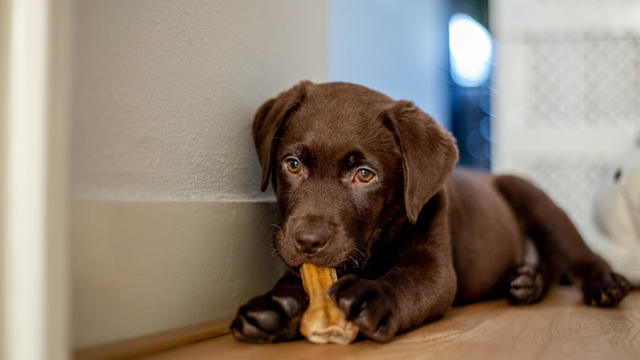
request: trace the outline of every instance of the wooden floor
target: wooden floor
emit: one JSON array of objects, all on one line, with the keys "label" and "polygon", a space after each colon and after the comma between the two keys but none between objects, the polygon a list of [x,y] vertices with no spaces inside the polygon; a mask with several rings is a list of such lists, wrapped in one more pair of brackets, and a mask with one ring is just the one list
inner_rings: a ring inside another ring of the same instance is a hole
[{"label": "wooden floor", "polygon": [[397,359],[534,359],[640,359],[640,291],[634,291],[616,309],[603,309],[583,305],[577,289],[565,287],[556,289],[539,305],[511,307],[503,299],[456,308],[442,319],[425,325],[411,332],[398,336],[391,343],[383,344],[366,341],[359,341],[350,345],[317,345],[301,341],[271,345],[259,345],[238,343],[229,335],[171,350],[151,357],[155,359],[284,359]]}]

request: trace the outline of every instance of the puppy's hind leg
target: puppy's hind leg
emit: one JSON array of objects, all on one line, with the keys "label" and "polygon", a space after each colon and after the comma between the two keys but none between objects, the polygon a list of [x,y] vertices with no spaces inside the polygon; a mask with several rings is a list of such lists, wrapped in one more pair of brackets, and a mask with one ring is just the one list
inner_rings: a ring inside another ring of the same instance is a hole
[{"label": "puppy's hind leg", "polygon": [[506,288],[507,292],[507,298],[510,303],[516,305],[523,305],[532,304],[540,301],[546,294],[551,281],[548,265],[541,260],[538,252],[534,244],[531,240],[527,239],[525,245],[524,260],[522,264],[514,268],[507,278]]},{"label": "puppy's hind leg", "polygon": [[495,180],[495,186],[512,208],[524,233],[535,241],[542,258],[549,263],[556,274],[566,273],[581,283],[584,302],[591,305],[604,306],[615,306],[626,296],[630,289],[630,283],[622,276],[613,272],[608,264],[587,247],[581,236],[564,211],[554,204],[552,200],[543,192],[525,180],[514,176],[497,176]]}]

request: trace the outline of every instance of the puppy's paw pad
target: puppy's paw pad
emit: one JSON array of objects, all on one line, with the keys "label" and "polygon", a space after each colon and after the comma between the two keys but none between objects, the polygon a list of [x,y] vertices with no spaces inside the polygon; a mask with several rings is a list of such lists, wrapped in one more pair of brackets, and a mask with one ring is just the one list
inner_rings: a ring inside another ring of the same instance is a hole
[{"label": "puppy's paw pad", "polygon": [[260,343],[266,343],[275,341],[275,334],[269,332],[260,328],[260,326],[254,323],[247,317],[239,313],[231,324],[231,332],[238,341]]},{"label": "puppy's paw pad", "polygon": [[507,299],[511,304],[520,305],[532,304],[541,300],[544,292],[544,280],[541,274],[537,272],[536,268],[530,265],[524,265],[517,268],[509,279]]},{"label": "puppy's paw pad", "polygon": [[615,306],[627,295],[631,288],[629,281],[621,275],[608,271],[601,272],[598,272],[584,279],[582,288],[583,292],[583,298],[585,303],[590,305],[604,307],[610,307]]},{"label": "puppy's paw pad", "polygon": [[240,308],[230,328],[232,334],[239,341],[259,343],[268,343],[278,341],[283,341],[292,339],[297,335],[298,331],[301,314],[304,309],[308,305],[303,301],[307,299],[297,299],[294,297],[284,297],[267,294],[253,299],[248,303]]},{"label": "puppy's paw pad", "polygon": [[394,313],[394,303],[390,296],[387,294],[379,283],[373,280],[361,279],[353,275],[346,275],[334,284],[330,291],[330,294],[336,303],[346,315],[348,320],[352,321],[360,328],[360,333],[369,338],[378,341],[388,341],[394,336],[398,329],[398,323]]}]

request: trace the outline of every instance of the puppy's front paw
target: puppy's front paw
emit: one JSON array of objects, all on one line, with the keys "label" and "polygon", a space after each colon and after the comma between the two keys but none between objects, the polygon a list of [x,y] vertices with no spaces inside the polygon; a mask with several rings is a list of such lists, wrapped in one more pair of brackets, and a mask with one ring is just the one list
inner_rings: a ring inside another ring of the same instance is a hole
[{"label": "puppy's front paw", "polygon": [[336,303],[346,315],[348,320],[352,321],[360,328],[360,333],[369,338],[378,341],[388,341],[394,336],[398,329],[398,322],[394,313],[395,303],[389,294],[387,294],[380,284],[373,280],[362,279],[352,275],[346,275],[339,279],[332,287],[329,292],[333,299]]},{"label": "puppy's front paw", "polygon": [[231,331],[233,335],[237,340],[246,342],[263,343],[292,340],[298,333],[299,326],[302,313],[308,307],[308,300],[304,294],[277,294],[270,293],[255,298],[239,309],[236,317],[231,325]]},{"label": "puppy's front paw", "polygon": [[582,287],[584,301],[586,304],[607,307],[616,306],[629,292],[631,286],[627,279],[616,273],[609,271],[597,271],[584,279]]}]

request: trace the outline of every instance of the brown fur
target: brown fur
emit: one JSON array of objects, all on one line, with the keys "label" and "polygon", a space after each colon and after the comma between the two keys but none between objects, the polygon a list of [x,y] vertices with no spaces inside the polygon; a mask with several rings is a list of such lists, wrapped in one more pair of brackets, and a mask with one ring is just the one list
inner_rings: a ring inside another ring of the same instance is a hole
[{"label": "brown fur", "polygon": [[[278,200],[282,226],[275,236],[274,247],[290,270],[269,293],[254,299],[240,308],[231,328],[235,337],[241,341],[264,342],[290,340],[298,334],[299,318],[308,301],[301,287],[296,268],[305,262],[337,268],[341,278],[330,291],[335,301],[367,338],[388,341],[399,331],[406,331],[430,319],[442,316],[452,305],[476,301],[496,296],[505,296],[514,304],[527,304],[541,300],[548,287],[563,274],[581,282],[586,303],[603,306],[615,306],[629,291],[628,282],[588,249],[564,212],[542,192],[529,183],[517,177],[491,175],[453,167],[458,158],[454,139],[429,116],[408,101],[397,101],[365,87],[344,83],[313,84],[306,81],[268,101],[258,110],[254,123],[254,139],[262,169],[262,190],[266,189],[271,179]],[[356,173],[364,168],[373,171],[375,178],[367,183],[357,181]],[[288,167],[292,158],[302,166],[293,172]]]}]

